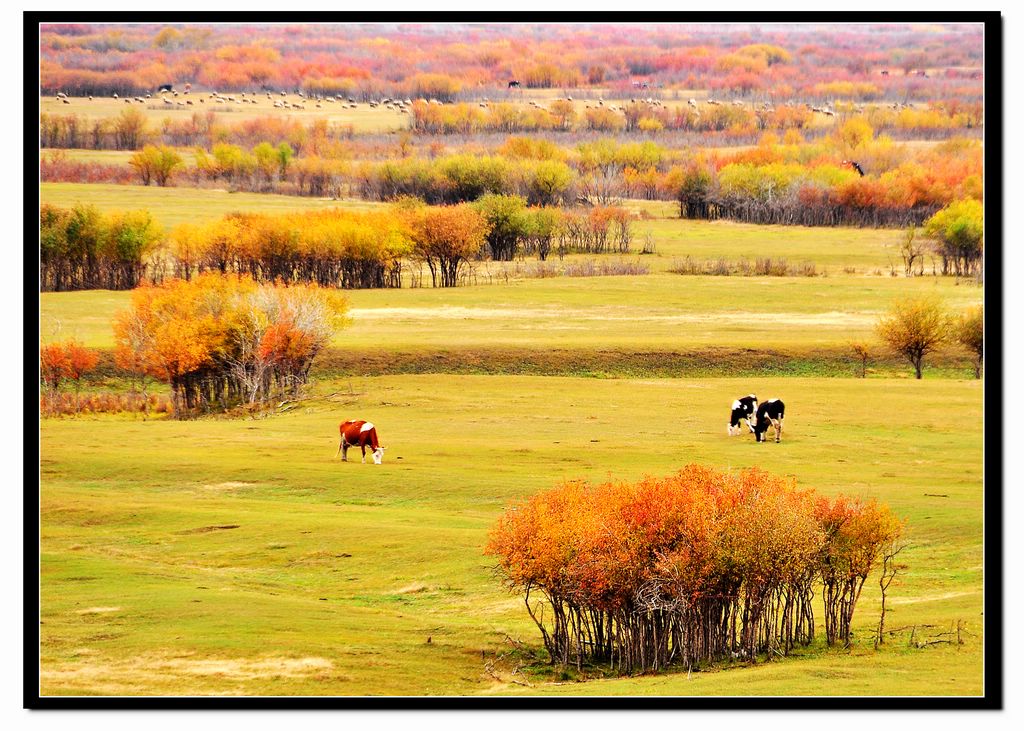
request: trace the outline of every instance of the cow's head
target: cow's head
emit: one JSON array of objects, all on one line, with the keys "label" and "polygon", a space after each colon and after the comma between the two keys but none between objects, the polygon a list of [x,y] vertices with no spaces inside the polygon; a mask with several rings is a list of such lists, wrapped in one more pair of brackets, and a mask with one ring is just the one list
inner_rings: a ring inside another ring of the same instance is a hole
[{"label": "cow's head", "polygon": [[730,436],[740,433],[739,421],[745,416],[740,401],[737,400],[732,403],[730,420],[727,433]]},{"label": "cow's head", "polygon": [[757,442],[764,442],[768,440],[766,434],[770,422],[767,418],[762,421],[756,420],[756,414],[753,418],[755,423],[751,427],[751,431],[754,435]]},{"label": "cow's head", "polygon": [[385,448],[379,446],[372,452],[372,456],[374,464],[379,465],[382,463],[383,453]]}]

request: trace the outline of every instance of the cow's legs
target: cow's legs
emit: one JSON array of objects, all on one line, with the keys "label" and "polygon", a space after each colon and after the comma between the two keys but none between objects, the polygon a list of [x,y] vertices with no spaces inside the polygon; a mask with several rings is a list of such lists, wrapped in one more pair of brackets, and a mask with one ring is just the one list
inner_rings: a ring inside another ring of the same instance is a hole
[{"label": "cow's legs", "polygon": [[347,461],[347,451],[350,446],[348,443],[343,440],[342,447],[341,446],[342,452],[342,461]]},{"label": "cow's legs", "polygon": [[365,444],[361,444],[360,447],[361,447],[362,457],[362,463],[364,464],[366,463],[366,459]]},{"label": "cow's legs", "polygon": [[778,443],[780,442],[781,433],[782,429],[782,419],[773,419],[772,421],[775,431],[775,442]]}]

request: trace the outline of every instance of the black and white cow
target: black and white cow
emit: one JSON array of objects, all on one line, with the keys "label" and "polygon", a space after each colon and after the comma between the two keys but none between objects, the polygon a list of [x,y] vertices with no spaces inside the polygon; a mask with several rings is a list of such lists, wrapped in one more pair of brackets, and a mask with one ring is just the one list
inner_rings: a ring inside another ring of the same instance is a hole
[{"label": "black and white cow", "polygon": [[735,435],[741,433],[740,422],[743,419],[752,433],[754,431],[752,425],[753,417],[758,408],[758,403],[756,395],[752,394],[738,399],[732,403],[730,420],[727,432],[729,436]]},{"label": "black and white cow", "polygon": [[775,442],[780,442],[786,405],[779,399],[771,399],[760,404],[757,409],[754,418],[753,432],[757,442],[767,441],[767,431],[769,427],[773,427],[775,431]]}]

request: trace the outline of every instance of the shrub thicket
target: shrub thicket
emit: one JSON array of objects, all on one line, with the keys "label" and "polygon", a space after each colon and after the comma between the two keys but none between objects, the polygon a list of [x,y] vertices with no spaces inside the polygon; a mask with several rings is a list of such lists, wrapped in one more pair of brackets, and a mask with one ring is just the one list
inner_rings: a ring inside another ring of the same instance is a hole
[{"label": "shrub thicket", "polygon": [[146,211],[103,214],[93,206],[76,205],[69,210],[44,203],[40,210],[40,287],[42,291],[62,291],[82,289],[129,289],[136,286],[145,274],[148,257],[154,252],[161,237],[160,230]]},{"label": "shrub thicket", "polygon": [[224,408],[239,404],[259,404],[281,395],[294,395],[307,379],[312,363],[341,323],[347,304],[339,295],[315,286],[284,286],[257,283],[249,276],[224,275],[210,272],[196,276],[190,281],[172,279],[158,286],[141,286],[132,292],[131,308],[118,314],[114,325],[117,363],[171,385],[174,417],[184,419],[217,407]]},{"label": "shrub thicket", "polygon": [[829,499],[796,488],[794,482],[756,469],[734,474],[691,464],[672,477],[595,485],[580,481],[565,483],[508,510],[493,529],[486,551],[498,559],[498,572],[511,590],[525,592],[526,608],[538,627],[552,662],[563,664],[603,663],[619,672],[639,672],[734,658],[753,660],[764,654],[785,654],[814,640],[815,622],[812,600],[816,587],[823,591],[827,643],[850,643],[853,613],[865,580],[902,527],[884,505],[841,497]]},{"label": "shrub thicket", "polygon": [[356,288],[401,287],[402,258],[412,250],[406,222],[389,211],[361,212],[334,209],[320,211],[279,214],[234,213],[212,223],[179,225],[171,234],[170,250],[178,276],[189,279],[198,272],[210,271],[250,275],[257,282],[274,281],[313,283],[327,287]]}]

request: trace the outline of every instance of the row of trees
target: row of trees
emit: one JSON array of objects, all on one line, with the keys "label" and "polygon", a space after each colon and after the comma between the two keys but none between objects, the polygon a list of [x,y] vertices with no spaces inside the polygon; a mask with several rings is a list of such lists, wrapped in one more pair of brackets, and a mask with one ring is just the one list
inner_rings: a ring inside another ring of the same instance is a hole
[{"label": "row of trees", "polygon": [[[567,99],[556,99],[543,107],[510,103],[437,105],[419,99],[412,104],[412,129],[418,133],[430,135],[467,135],[484,132],[495,132],[507,134],[549,132],[640,132],[652,134],[665,130],[698,133],[725,133],[731,137],[746,137],[761,131],[805,130],[814,126],[817,114],[807,105],[784,104],[777,107],[727,104],[693,106],[677,104],[671,106],[633,101],[619,105],[587,105],[582,108]],[[848,119],[866,119],[877,128],[905,132],[928,132],[975,128],[983,125],[980,105],[966,109],[937,105],[926,109],[873,108],[871,112],[856,112],[851,108],[842,116]]]},{"label": "row of trees", "polygon": [[165,145],[175,147],[199,147],[210,152],[216,144],[232,144],[251,148],[263,142],[269,142],[276,146],[282,142],[301,154],[322,154],[326,148],[351,138],[351,127],[346,125],[329,125],[326,119],[319,118],[306,123],[295,117],[268,116],[232,121],[229,115],[218,114],[211,110],[197,111],[185,116],[166,117],[156,125],[138,108],[130,105],[113,117],[95,117],[70,114],[42,113],[40,117],[40,147],[51,149],[139,150],[146,145]]},{"label": "row of trees", "polygon": [[202,272],[246,274],[258,282],[314,283],[326,287],[359,288],[401,287],[402,259],[411,253],[408,227],[390,211],[365,212],[331,209],[283,214],[232,213],[219,220],[200,224],[184,224],[172,230],[169,243],[170,265],[177,275],[187,280]]},{"label": "row of trees", "polygon": [[[622,142],[611,139],[588,140],[568,149],[548,141],[511,136],[489,154],[419,154],[409,138],[378,148],[332,141],[323,128],[303,143],[302,154],[291,143],[262,141],[249,148],[225,142],[213,144],[211,151],[196,147],[191,166],[173,148],[147,145],[129,161],[142,183],[169,184],[176,178],[194,185],[225,185],[233,189],[338,197],[354,195],[378,201],[413,195],[431,203],[460,203],[490,193],[523,196],[531,205],[565,205],[581,201],[606,205],[626,197],[677,201],[681,217],[709,219],[724,218],[768,224],[902,226],[920,223],[953,201],[983,199],[982,148],[976,140],[956,139],[920,151],[878,137],[869,123],[856,119],[841,124],[829,138],[808,143],[792,129],[781,139],[766,133],[757,146],[736,150],[673,150],[651,142]],[[945,234],[951,248],[943,255],[949,269],[970,269],[973,227]],[[66,165],[43,164],[44,179],[83,179],[83,171]],[[861,176],[844,159],[855,159],[867,175]],[[110,182],[124,182],[119,173]],[[354,163],[352,156],[369,157]]]},{"label": "row of trees", "polygon": [[[421,137],[440,134],[465,136],[498,132],[505,134],[563,132],[561,139],[592,133],[651,133],[667,130],[714,138],[721,133],[729,139],[746,140],[767,132],[783,135],[820,134],[826,130],[812,123],[815,113],[803,106],[780,106],[769,111],[731,105],[706,106],[699,112],[688,106],[667,107],[638,104],[624,105],[618,113],[605,107],[586,109],[581,115],[571,101],[554,101],[547,110],[519,104],[495,104],[483,109],[477,105],[438,105],[413,102],[412,130]],[[40,117],[40,147],[47,148],[137,150],[147,144],[202,148],[210,152],[215,145],[225,143],[251,148],[263,142],[289,145],[297,154],[329,156],[332,148],[346,152],[344,143],[354,139],[351,124],[330,124],[322,117],[305,123],[296,117],[268,116],[235,121],[210,109],[185,115],[165,118],[155,125],[137,107],[127,107],[114,117],[85,117],[74,114],[43,113]],[[981,127],[982,109],[977,105],[939,103],[927,109],[892,109],[885,107],[841,114],[842,124],[865,124],[877,131],[896,131],[917,136]]]},{"label": "row of trees", "polygon": [[69,209],[43,204],[40,210],[40,288],[44,291],[62,291],[80,289],[130,289],[138,285],[145,273],[149,261],[162,238],[161,230],[146,211],[103,214],[93,206],[77,205]]},{"label": "row of trees", "polygon": [[509,509],[492,530],[485,552],[498,558],[497,571],[510,590],[523,593],[527,610],[537,626],[553,664],[604,663],[617,672],[641,672],[739,658],[754,662],[758,656],[783,655],[814,640],[816,628],[813,599],[818,590],[824,603],[825,640],[830,644],[851,643],[854,611],[865,581],[883,558],[896,552],[902,526],[885,505],[841,496],[830,499],[796,487],[794,482],[754,468],[737,474],[691,464],[672,477],[593,485],[580,481],[567,482]]},{"label": "row of trees", "polygon": [[43,291],[82,289],[133,289],[145,278],[156,281],[172,275],[187,280],[204,272],[244,274],[259,282],[313,283],[324,287],[353,288],[402,287],[403,263],[409,260],[424,262],[431,269],[435,286],[456,286],[462,266],[473,258],[507,262],[527,254],[543,261],[551,254],[629,252],[633,234],[633,215],[617,206],[564,211],[552,206],[529,206],[525,198],[487,193],[472,204],[429,206],[417,199],[404,198],[386,210],[360,211],[337,209],[278,214],[232,213],[212,222],[180,224],[165,240],[146,212],[101,214],[95,207],[78,205],[69,209],[44,204],[40,214],[41,238],[40,280]]},{"label": "row of trees", "polygon": [[241,404],[259,404],[281,396],[293,396],[307,380],[311,364],[343,322],[347,303],[337,292],[314,287],[255,282],[251,277],[206,272],[189,281],[178,279],[134,289],[129,310],[118,313],[114,324],[116,365],[140,379],[154,378],[171,386],[174,416],[183,420],[211,410]]}]

